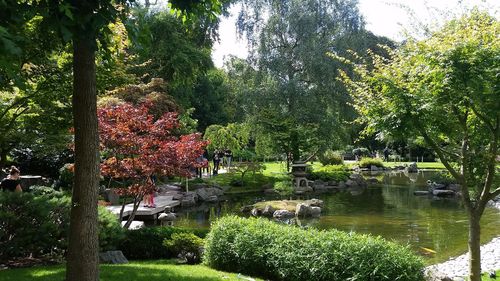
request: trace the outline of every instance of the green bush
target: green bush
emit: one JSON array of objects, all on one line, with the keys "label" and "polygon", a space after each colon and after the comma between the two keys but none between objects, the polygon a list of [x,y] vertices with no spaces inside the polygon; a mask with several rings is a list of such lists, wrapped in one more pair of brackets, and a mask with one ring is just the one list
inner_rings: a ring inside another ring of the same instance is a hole
[{"label": "green bush", "polygon": [[70,198],[58,193],[37,196],[37,195],[25,192],[21,193],[7,192],[0,192],[0,261],[7,261],[30,256],[35,258],[50,254],[55,256],[63,254],[67,247],[67,234],[69,223]]},{"label": "green bush", "polygon": [[73,185],[74,171],[74,164],[66,163],[59,171],[59,178],[56,183],[56,187],[62,190],[71,190]]},{"label": "green bush", "polygon": [[295,227],[278,224],[262,218],[252,218],[248,219],[232,216],[225,217],[213,224],[211,230],[206,239],[204,259],[204,263],[216,269],[260,276],[274,280],[356,280],[360,281],[371,280],[381,280],[418,281],[423,280],[423,261],[407,248],[377,237],[342,232],[337,230],[321,231],[313,229],[302,229]]},{"label": "green bush", "polygon": [[46,186],[40,186],[36,185],[34,186],[30,186],[29,189],[29,193],[38,196],[42,195],[57,196],[55,195],[61,192],[56,190],[52,187]]},{"label": "green bush", "polygon": [[350,173],[344,165],[327,165],[313,170],[309,175],[309,179],[314,180],[331,181],[335,181],[339,182],[342,181],[346,181],[348,180],[351,173]]},{"label": "green bush", "polygon": [[[0,261],[6,261],[29,256],[38,257],[46,255],[58,256],[64,254],[67,249],[67,234],[69,227],[70,196],[62,192],[55,191],[49,187],[36,187],[33,193],[29,192],[18,193],[10,192],[0,192]],[[123,238],[122,229],[116,217],[102,206],[99,210],[99,237],[101,250],[107,250],[116,249],[119,240]]]},{"label": "green bush", "polygon": [[121,225],[116,216],[111,212],[104,207],[99,205],[98,210],[99,238],[99,242],[100,250],[103,251],[116,250],[121,241],[125,238],[124,230]]},{"label": "green bush", "polygon": [[136,230],[125,230],[125,236],[118,248],[122,251],[127,258],[132,260],[143,259],[166,259],[176,257],[175,253],[163,246],[164,239],[171,239],[172,234],[177,233],[191,233],[203,239],[207,234],[209,230],[201,229],[195,229],[171,227],[150,227]]},{"label": "green bush", "polygon": [[454,184],[458,182],[456,180],[449,172],[445,171],[441,171],[439,172],[434,174],[428,179],[431,181],[437,183],[446,185],[450,184]]},{"label": "green bush", "polygon": [[352,150],[352,154],[359,157],[362,156],[368,156],[370,154],[368,149],[363,147],[358,147],[360,148],[355,148]]},{"label": "green bush", "polygon": [[359,162],[359,166],[362,168],[370,168],[371,166],[375,166],[381,168],[385,167],[384,166],[382,159],[376,158],[362,158]]},{"label": "green bush", "polygon": [[173,233],[170,239],[164,239],[163,245],[171,252],[186,260],[187,264],[195,264],[200,263],[202,251],[204,243],[203,239],[197,236],[192,233]]},{"label": "green bush", "polygon": [[292,194],[294,190],[290,179],[285,181],[279,181],[274,183],[274,190],[276,190],[279,194],[284,196]]},{"label": "green bush", "polygon": [[328,165],[339,165],[343,164],[343,159],[341,154],[337,152],[331,150],[327,150],[323,153],[318,156],[320,163],[325,166]]}]

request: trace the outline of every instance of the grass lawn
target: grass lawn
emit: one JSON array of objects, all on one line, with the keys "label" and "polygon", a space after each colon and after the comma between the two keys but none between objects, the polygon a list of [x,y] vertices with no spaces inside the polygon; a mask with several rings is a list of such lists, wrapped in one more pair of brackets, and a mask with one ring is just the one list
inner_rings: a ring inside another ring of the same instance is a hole
[{"label": "grass lawn", "polygon": [[[156,261],[147,261],[133,262],[121,265],[101,265],[100,280],[105,281],[183,281],[205,281],[228,280],[243,280],[236,274],[219,271],[200,265],[178,265],[172,260],[160,260]],[[57,266],[49,266],[3,270],[0,271],[0,280],[5,281],[55,281],[64,279],[65,268],[62,264]]]},{"label": "grass lawn", "polygon": [[[445,169],[444,165],[440,162],[417,162],[417,167],[420,169]],[[410,164],[412,162],[384,162],[384,166],[389,167],[393,167],[397,166],[406,165]]]},{"label": "grass lawn", "polygon": [[[482,281],[489,281],[500,280],[500,270],[497,270],[496,273],[497,278],[495,279],[489,277],[488,274],[484,274],[482,277]],[[467,280],[469,280],[468,278]]]}]

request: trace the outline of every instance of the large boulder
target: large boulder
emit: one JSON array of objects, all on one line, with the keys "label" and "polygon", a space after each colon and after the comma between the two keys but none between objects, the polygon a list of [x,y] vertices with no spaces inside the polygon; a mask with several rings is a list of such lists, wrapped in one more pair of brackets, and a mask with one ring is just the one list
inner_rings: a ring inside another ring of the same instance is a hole
[{"label": "large boulder", "polygon": [[314,199],[312,199],[305,201],[306,204],[310,206],[321,207],[323,206],[324,202],[322,200],[313,198]]},{"label": "large boulder", "polygon": [[295,215],[298,217],[304,217],[309,216],[311,206],[310,208],[310,206],[305,204],[306,203],[300,203],[296,205]]},{"label": "large boulder", "polygon": [[350,179],[346,181],[345,184],[348,187],[355,187],[359,186],[358,182]]},{"label": "large boulder", "polygon": [[172,221],[176,219],[176,214],[174,213],[168,212],[170,213],[163,213],[158,216],[158,220],[163,221]]},{"label": "large boulder", "polygon": [[181,201],[181,206],[184,207],[190,207],[196,205],[197,199],[198,199],[198,195],[196,193],[192,192],[186,192],[180,201]]},{"label": "large boulder", "polygon": [[296,214],[292,212],[287,210],[277,210],[273,213],[273,217],[277,219],[284,219],[293,218],[295,215]]},{"label": "large boulder", "polygon": [[451,190],[443,190],[435,189],[437,190],[433,190],[433,192],[432,192],[434,196],[443,197],[450,196],[454,196],[455,194],[455,192]]},{"label": "large boulder", "polygon": [[411,173],[416,173],[418,172],[417,163],[415,162],[413,162],[409,164],[405,169],[406,172]]},{"label": "large boulder", "polygon": [[319,207],[311,206],[310,208],[309,215],[312,217],[319,217],[321,214],[321,208]]},{"label": "large boulder", "polygon": [[[305,201],[307,202],[297,204],[295,214],[298,217],[319,217],[321,213],[321,208],[317,206],[310,205],[309,203],[315,203],[313,202],[309,202]],[[319,200],[317,201],[321,201],[321,204],[318,203],[317,205],[321,205],[323,201]],[[312,200],[316,200],[318,199],[314,199]]]},{"label": "large boulder", "polygon": [[262,212],[262,216],[269,217],[273,217],[273,215],[275,211],[275,209],[270,205],[266,205],[263,211]]},{"label": "large boulder", "polygon": [[262,215],[262,210],[261,210],[257,208],[253,208],[251,211],[251,215],[255,217],[258,217]]},{"label": "large boulder", "polygon": [[100,263],[117,264],[123,264],[128,263],[128,261],[121,251],[109,251],[100,253],[99,254]]},{"label": "large boulder", "polygon": [[221,189],[213,187],[204,187],[202,188],[196,189],[195,192],[200,200],[203,201],[208,201],[213,200],[214,196],[218,197],[224,195],[224,193]]}]

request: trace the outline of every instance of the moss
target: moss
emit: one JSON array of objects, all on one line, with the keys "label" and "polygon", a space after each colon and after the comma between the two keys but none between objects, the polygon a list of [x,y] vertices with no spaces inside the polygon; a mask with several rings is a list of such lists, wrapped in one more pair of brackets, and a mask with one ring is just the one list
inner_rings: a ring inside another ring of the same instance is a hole
[{"label": "moss", "polygon": [[268,205],[272,206],[275,210],[286,210],[290,211],[295,212],[296,206],[300,203],[306,202],[302,200],[277,200],[275,201],[264,201],[256,203],[253,206],[258,209],[262,210]]}]

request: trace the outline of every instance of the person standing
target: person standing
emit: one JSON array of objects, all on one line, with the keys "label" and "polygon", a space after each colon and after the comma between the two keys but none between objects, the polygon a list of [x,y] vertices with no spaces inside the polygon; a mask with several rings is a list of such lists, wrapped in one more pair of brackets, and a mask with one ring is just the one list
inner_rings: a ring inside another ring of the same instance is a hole
[{"label": "person standing", "polygon": [[384,161],[388,162],[389,160],[389,153],[390,155],[389,150],[387,146],[383,151],[384,157]]},{"label": "person standing", "polygon": [[226,161],[227,171],[229,172],[231,165],[232,155],[233,157],[232,151],[230,149],[226,149],[225,153]]},{"label": "person standing", "polygon": [[22,192],[22,188],[20,184],[20,171],[15,166],[11,166],[10,170],[9,175],[0,182],[0,186],[3,191]]},{"label": "person standing", "polygon": [[156,177],[153,175],[147,178],[146,182],[146,186],[147,190],[145,194],[143,199],[144,201],[144,207],[149,208],[156,208],[155,201],[154,203],[154,198],[156,190]]},{"label": "person standing", "polygon": [[218,174],[219,164],[220,163],[219,152],[218,150],[215,150],[213,156],[213,164],[214,166],[213,171],[213,175],[217,175]]}]

